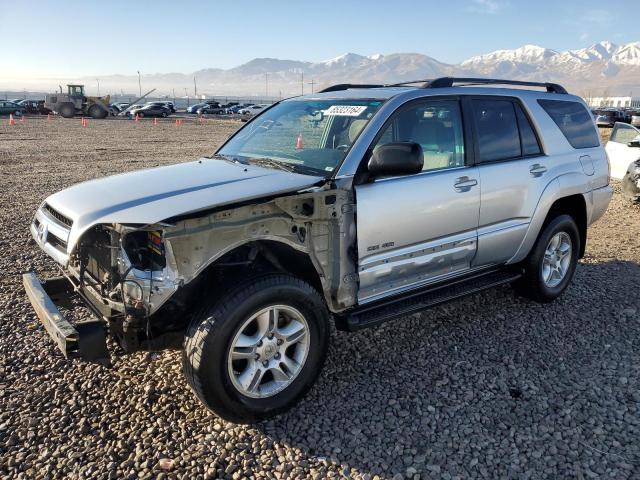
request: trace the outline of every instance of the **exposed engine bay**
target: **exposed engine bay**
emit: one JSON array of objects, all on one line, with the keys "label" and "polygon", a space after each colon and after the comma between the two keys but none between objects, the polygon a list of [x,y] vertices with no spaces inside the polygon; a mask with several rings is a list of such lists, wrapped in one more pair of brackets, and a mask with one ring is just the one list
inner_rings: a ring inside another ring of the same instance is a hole
[{"label": "exposed engine bay", "polygon": [[626,174],[622,180],[622,190],[625,197],[629,198],[632,202],[640,203],[640,160],[635,160],[629,167]]}]

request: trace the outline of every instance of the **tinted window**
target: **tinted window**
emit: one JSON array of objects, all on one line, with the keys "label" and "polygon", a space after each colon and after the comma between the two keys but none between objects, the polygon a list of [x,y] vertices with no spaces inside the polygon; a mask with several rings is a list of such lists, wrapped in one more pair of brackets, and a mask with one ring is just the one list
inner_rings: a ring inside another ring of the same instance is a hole
[{"label": "tinted window", "polygon": [[459,105],[457,101],[430,101],[415,104],[394,114],[390,123],[384,131],[375,146],[381,145],[392,142],[415,142],[422,146],[424,158],[423,170],[434,170],[446,168],[464,166],[464,147],[462,123]]},{"label": "tinted window", "polygon": [[481,163],[521,157],[520,139],[513,102],[505,100],[477,99],[473,101],[474,113],[478,137],[479,154]]},{"label": "tinted window", "polygon": [[518,122],[520,132],[522,152],[523,156],[532,155],[536,155],[542,153],[536,136],[532,126],[529,120],[525,114],[522,108],[519,104],[515,103],[514,105]]},{"label": "tinted window", "polygon": [[611,142],[626,144],[632,141],[637,140],[640,135],[640,132],[635,128],[629,125],[621,123],[616,123],[614,128],[610,137]]},{"label": "tinted window", "polygon": [[599,137],[592,117],[583,105],[577,102],[570,101],[548,100],[538,100],[538,102],[560,129],[573,148],[587,148],[599,146]]}]

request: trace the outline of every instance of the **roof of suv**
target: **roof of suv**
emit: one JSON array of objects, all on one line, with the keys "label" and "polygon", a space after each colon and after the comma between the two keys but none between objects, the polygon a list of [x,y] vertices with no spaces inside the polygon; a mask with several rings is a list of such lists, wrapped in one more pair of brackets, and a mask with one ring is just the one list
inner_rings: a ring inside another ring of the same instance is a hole
[{"label": "roof of suv", "polygon": [[[524,96],[533,95],[543,98],[548,95],[554,98],[568,96],[567,92],[562,86],[552,83],[533,82],[493,79],[475,78],[461,78],[446,77],[438,79],[392,85],[353,85],[349,84],[335,85],[316,93],[297,98],[311,99],[315,98],[354,99],[388,99],[405,94],[412,96],[450,95],[463,93],[467,94]],[[414,87],[410,84],[422,84]]]}]

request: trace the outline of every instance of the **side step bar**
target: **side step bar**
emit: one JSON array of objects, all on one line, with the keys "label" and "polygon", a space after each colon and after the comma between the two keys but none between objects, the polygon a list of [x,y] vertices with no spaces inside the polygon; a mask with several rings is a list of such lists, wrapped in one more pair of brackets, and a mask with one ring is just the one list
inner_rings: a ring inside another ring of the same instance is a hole
[{"label": "side step bar", "polygon": [[336,325],[339,330],[354,331],[377,325],[389,320],[421,311],[436,305],[490,288],[515,281],[523,275],[520,269],[503,269],[487,271],[481,273],[445,283],[436,284],[417,291],[412,291],[400,296],[371,304],[367,304],[356,308],[336,318]]}]

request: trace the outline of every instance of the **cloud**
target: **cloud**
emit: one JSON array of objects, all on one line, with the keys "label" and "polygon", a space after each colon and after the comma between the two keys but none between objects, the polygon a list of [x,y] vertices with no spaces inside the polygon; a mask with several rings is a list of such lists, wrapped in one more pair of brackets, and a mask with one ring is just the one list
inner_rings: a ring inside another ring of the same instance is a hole
[{"label": "cloud", "polygon": [[481,13],[488,14],[492,15],[497,14],[504,10],[509,4],[508,0],[471,0],[471,4],[466,10],[475,13]]}]

